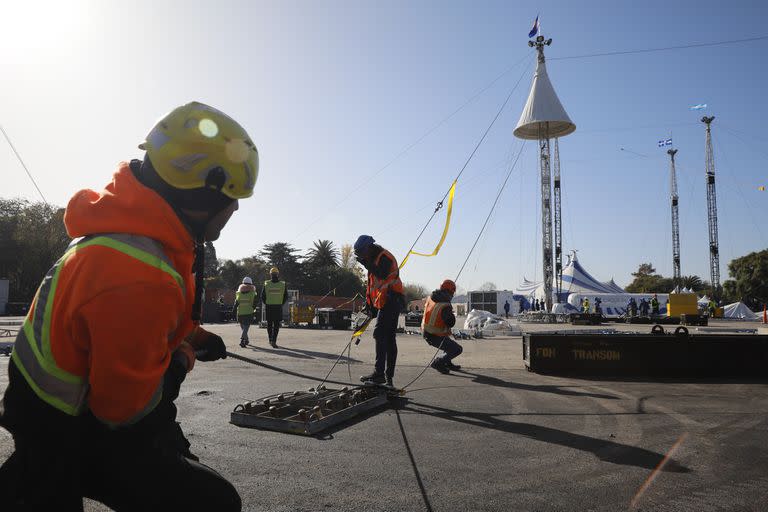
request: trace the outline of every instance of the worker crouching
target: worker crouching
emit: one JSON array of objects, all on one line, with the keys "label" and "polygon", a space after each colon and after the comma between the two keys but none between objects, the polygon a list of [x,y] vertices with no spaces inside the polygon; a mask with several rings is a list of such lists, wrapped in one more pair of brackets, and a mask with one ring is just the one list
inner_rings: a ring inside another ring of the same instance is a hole
[{"label": "worker crouching", "polygon": [[463,348],[451,338],[451,330],[456,321],[451,302],[456,290],[456,284],[451,280],[445,280],[438,290],[434,290],[425,303],[425,310],[422,320],[422,330],[424,338],[429,345],[442,350],[443,354],[435,358],[431,365],[436,370],[444,374],[448,374],[450,370],[459,370],[461,366],[453,364],[452,360],[463,352]]},{"label": "worker crouching", "polygon": [[[15,451],[0,469],[1,510],[83,511],[83,496],[99,501],[114,510],[197,510],[240,511],[242,502],[235,488],[225,478],[197,461],[176,420],[175,398],[196,361],[213,361],[227,356],[222,338],[199,327],[204,275],[204,242],[217,240],[240,200],[251,196],[258,172],[258,154],[244,129],[226,114],[201,103],[190,103],[172,111],[153,128],[140,148],[146,150],[145,159],[122,163],[104,191],[81,190],[69,201],[63,221],[73,241],[43,280],[14,345],[0,423],[14,436]],[[96,134],[79,142],[92,143]]]}]

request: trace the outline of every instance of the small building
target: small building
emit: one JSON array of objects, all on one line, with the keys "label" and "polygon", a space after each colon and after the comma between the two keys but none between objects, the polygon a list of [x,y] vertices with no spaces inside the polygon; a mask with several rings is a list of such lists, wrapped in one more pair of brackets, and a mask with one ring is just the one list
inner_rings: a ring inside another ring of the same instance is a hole
[{"label": "small building", "polygon": [[524,298],[510,290],[494,290],[492,291],[472,291],[468,292],[467,311],[478,310],[486,311],[493,314],[504,315],[504,304],[508,301],[510,305],[510,314],[517,314],[520,309],[520,303]]}]

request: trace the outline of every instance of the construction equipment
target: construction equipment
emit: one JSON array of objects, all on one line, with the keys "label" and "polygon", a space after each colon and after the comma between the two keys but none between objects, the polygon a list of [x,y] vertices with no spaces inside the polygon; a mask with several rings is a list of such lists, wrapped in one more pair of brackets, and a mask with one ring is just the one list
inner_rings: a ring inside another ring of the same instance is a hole
[{"label": "construction equipment", "polygon": [[[545,63],[544,47],[551,44],[552,39],[546,39],[542,36],[538,36],[534,41],[528,41],[529,47],[535,47],[538,53],[537,66],[529,96],[517,125],[513,133],[518,138],[538,141],[540,153],[540,176],[541,194],[543,275],[546,312],[552,312],[553,297],[552,286],[556,276],[552,260],[561,257],[562,250],[553,258],[552,176],[551,169],[550,140],[553,136],[556,140],[575,131],[576,127],[569,117],[556,94],[547,74]],[[556,177],[556,228],[554,236],[557,236],[556,243],[560,243],[560,214],[559,210],[560,190],[559,174]],[[558,164],[555,172],[559,173],[559,146],[556,156]]]},{"label": "construction equipment", "polygon": [[305,435],[313,435],[387,403],[389,394],[386,389],[376,386],[366,386],[344,387],[340,389],[329,389],[320,384],[317,389],[311,388],[307,391],[295,391],[291,393],[273,395],[254,401],[245,402],[236,406],[231,414],[231,422],[237,426],[263,429]]},{"label": "construction equipment", "polygon": [[711,135],[711,122],[716,118],[713,116],[704,116],[701,120],[706,126],[706,140],[705,144],[706,160],[706,176],[708,219],[710,258],[710,269],[712,292],[711,294],[713,298],[718,298],[720,294],[720,279],[719,256],[718,231],[718,222],[716,198],[714,157],[713,155]]},{"label": "construction equipment", "polygon": [[678,194],[675,165],[675,156],[678,151],[677,149],[671,149],[666,152],[670,155],[671,160],[670,175],[671,218],[672,222],[673,269],[673,282],[678,285],[681,278],[681,271],[680,264],[681,260],[680,251],[680,245],[679,222],[678,203],[679,199]]}]

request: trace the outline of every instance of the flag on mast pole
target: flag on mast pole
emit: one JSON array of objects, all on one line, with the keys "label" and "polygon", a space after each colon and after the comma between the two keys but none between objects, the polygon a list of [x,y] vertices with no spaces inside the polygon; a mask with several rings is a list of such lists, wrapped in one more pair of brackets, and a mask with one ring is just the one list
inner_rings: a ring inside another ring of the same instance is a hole
[{"label": "flag on mast pole", "polygon": [[538,33],[539,35],[540,29],[539,17],[538,14],[530,31],[528,35],[529,38],[534,38]]}]

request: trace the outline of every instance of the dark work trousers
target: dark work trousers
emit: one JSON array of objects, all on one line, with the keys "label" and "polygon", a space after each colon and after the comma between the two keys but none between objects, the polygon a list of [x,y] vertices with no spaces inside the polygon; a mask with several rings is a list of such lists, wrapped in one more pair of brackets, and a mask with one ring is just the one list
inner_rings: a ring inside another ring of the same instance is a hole
[{"label": "dark work trousers", "polygon": [[376,348],[375,367],[376,374],[385,374],[388,378],[393,379],[397,356],[396,331],[400,312],[398,300],[396,298],[390,297],[384,307],[378,311],[376,319],[376,324],[373,334]]},{"label": "dark work trousers", "polygon": [[444,337],[430,335],[425,337],[426,342],[430,345],[436,348],[439,348],[445,353],[434,360],[441,364],[451,362],[456,357],[460,355],[463,351],[463,347],[455,341],[449,336]]},{"label": "dark work trousers", "polygon": [[279,329],[282,319],[282,305],[266,305],[266,314],[268,338],[270,342],[275,342],[276,344]]},{"label": "dark work trousers", "polygon": [[242,330],[241,337],[241,341],[249,341],[248,334],[249,328],[252,322],[253,318],[253,314],[247,315],[238,315],[237,319],[240,326]]},{"label": "dark work trousers", "polygon": [[[12,361],[9,365],[10,382],[4,398],[5,412],[2,424],[14,435],[15,451],[0,469],[0,508],[3,512],[20,511],[82,512],[84,496],[103,503],[117,512],[131,511],[241,511],[241,501],[236,489],[223,477],[207,466],[194,461],[180,427],[174,421],[157,434],[137,435],[118,430],[107,429],[86,413],[77,417],[67,415],[40,401],[29,388]],[[24,405],[23,415],[18,409]]]},{"label": "dark work trousers", "polygon": [[213,469],[169,450],[165,452],[148,445],[82,439],[80,443],[71,443],[49,433],[39,438],[15,438],[17,449],[0,469],[0,487],[2,491],[3,511],[31,511],[46,510],[66,512],[83,510],[82,496],[103,503],[117,512],[130,511],[241,511],[240,497],[234,487]]}]

